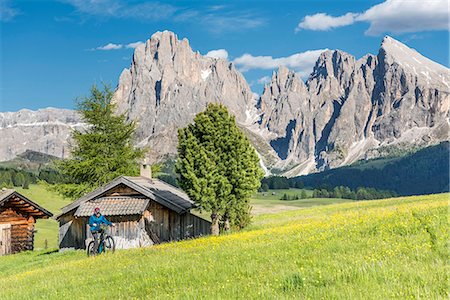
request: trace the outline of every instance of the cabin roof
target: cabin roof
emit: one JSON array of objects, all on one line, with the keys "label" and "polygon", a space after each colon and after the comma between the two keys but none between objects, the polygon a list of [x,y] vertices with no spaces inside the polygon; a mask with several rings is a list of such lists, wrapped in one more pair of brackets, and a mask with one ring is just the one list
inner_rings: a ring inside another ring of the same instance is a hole
[{"label": "cabin roof", "polygon": [[20,212],[25,213],[32,216],[36,219],[41,218],[48,218],[53,216],[53,214],[47,210],[16,191],[12,189],[0,190],[0,209],[5,207],[9,207],[14,209]]},{"label": "cabin roof", "polygon": [[112,197],[103,197],[85,202],[80,205],[76,211],[74,215],[77,217],[84,217],[92,215],[93,212],[96,207],[100,208],[102,214],[109,216],[120,215],[139,215],[143,213],[147,207],[150,201],[148,198],[142,197],[116,196]]},{"label": "cabin roof", "polygon": [[157,179],[142,177],[136,177],[120,176],[115,179],[90,193],[76,200],[63,208],[61,214],[56,217],[58,218],[65,214],[78,208],[82,203],[103,197],[105,193],[117,186],[123,184],[136,191],[143,196],[156,202],[178,213],[183,213],[189,210],[195,206],[194,202],[190,200],[188,196],[181,190]]}]

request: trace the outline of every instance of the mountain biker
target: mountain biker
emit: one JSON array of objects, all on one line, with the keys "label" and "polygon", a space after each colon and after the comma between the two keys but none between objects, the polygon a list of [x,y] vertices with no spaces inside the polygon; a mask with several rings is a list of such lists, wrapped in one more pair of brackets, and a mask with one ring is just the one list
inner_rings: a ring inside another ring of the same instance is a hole
[{"label": "mountain biker", "polygon": [[105,224],[109,226],[114,226],[116,225],[109,221],[101,214],[99,206],[98,208],[97,206],[94,210],[93,216],[92,214],[89,219],[89,224],[92,235],[94,239],[94,248],[95,252],[97,252],[98,246],[98,235],[102,236],[104,232],[104,230],[101,226],[101,224]]}]

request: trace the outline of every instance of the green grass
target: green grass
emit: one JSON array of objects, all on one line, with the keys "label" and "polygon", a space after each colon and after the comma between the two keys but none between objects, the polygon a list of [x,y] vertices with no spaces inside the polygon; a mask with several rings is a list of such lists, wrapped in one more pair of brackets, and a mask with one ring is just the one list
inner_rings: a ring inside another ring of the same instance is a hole
[{"label": "green grass", "polygon": [[39,252],[23,253],[0,258],[0,290],[2,299],[64,299],[75,298],[126,299],[130,298],[175,299],[401,299],[448,299],[448,265],[449,255],[447,245],[449,239],[448,208],[449,193],[374,201],[362,201],[300,209],[281,213],[256,216],[253,225],[245,231],[218,237],[209,237],[155,246],[150,248],[118,251],[114,254],[88,258],[80,251],[46,254]]},{"label": "green grass", "polygon": [[[59,214],[62,207],[70,203],[71,201],[67,199],[63,199],[61,196],[54,192],[47,190],[44,185],[30,185],[29,189],[15,188],[17,191],[43,207],[55,215]],[[45,240],[47,240],[47,246],[50,248],[57,248],[58,244],[58,224],[56,220],[52,219],[38,219],[35,228],[37,231],[35,235],[35,241],[34,245],[35,249],[43,249],[45,245]]]},{"label": "green grass", "polygon": [[[353,200],[334,198],[311,198],[295,200],[280,200],[284,193],[290,196],[301,195],[302,189],[280,189],[278,190],[270,190],[267,192],[259,192],[251,199],[252,211],[254,215],[270,213],[282,212],[282,211],[308,207],[333,204],[349,202]],[[307,196],[311,197],[314,191],[305,189]]]}]

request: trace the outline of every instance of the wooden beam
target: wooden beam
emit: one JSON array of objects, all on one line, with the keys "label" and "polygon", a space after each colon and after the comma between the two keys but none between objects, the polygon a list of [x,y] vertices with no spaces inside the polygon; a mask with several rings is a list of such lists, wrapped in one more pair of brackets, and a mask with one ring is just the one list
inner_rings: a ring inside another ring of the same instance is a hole
[{"label": "wooden beam", "polygon": [[26,201],[20,200],[13,200],[9,201],[9,203],[13,203],[17,205],[18,204],[22,204],[26,203]]}]

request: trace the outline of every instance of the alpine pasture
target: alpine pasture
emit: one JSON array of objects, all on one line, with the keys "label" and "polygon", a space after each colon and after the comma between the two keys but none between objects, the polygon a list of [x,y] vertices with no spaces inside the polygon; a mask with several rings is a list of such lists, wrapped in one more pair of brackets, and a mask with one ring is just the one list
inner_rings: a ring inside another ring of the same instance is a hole
[{"label": "alpine pasture", "polygon": [[246,230],[231,234],[163,244],[147,248],[118,251],[114,254],[88,258],[84,252],[78,251],[55,253],[36,251],[2,257],[0,261],[0,290],[2,299],[25,299],[34,298],[49,299],[88,298],[92,297],[122,299],[134,298],[181,299],[322,299],[382,299],[395,298],[446,299],[448,291],[448,244],[449,237],[448,214],[449,193],[433,195],[397,198],[382,200],[352,202],[313,207],[255,216],[252,225]]}]

